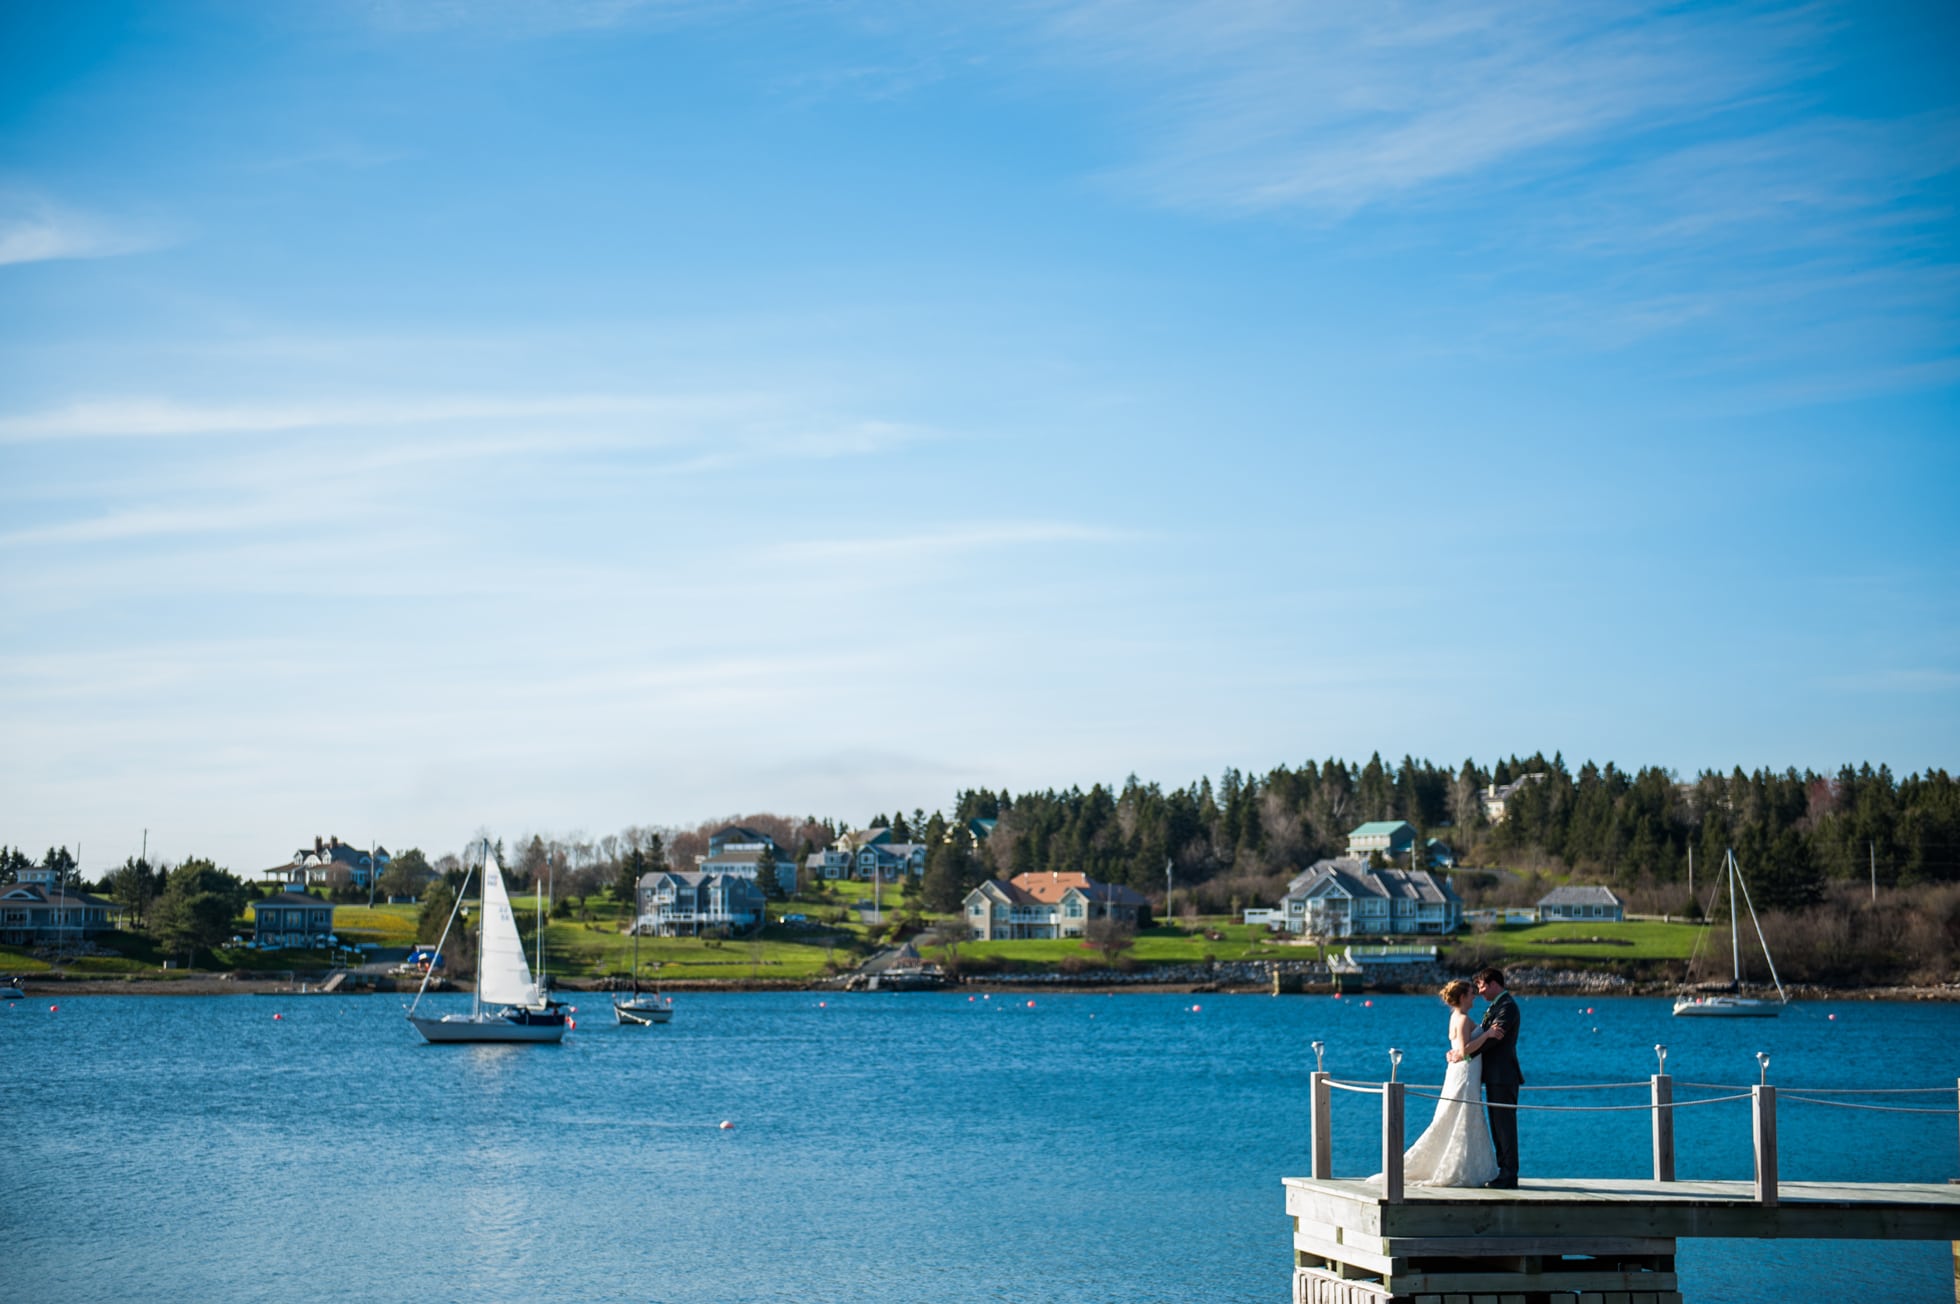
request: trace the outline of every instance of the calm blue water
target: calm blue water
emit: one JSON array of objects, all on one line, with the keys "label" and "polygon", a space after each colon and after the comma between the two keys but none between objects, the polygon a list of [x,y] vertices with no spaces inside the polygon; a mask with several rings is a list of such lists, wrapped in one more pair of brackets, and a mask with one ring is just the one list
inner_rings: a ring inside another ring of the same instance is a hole
[{"label": "calm blue water", "polygon": [[[425,1047],[392,997],[73,997],[0,1006],[0,1064],[10,1127],[0,1171],[0,1301],[595,1300],[713,1301],[1286,1301],[1291,1245],[1279,1179],[1307,1172],[1309,1042],[1329,1043],[1329,1069],[1346,1078],[1381,1078],[1390,1044],[1410,1050],[1404,1080],[1440,1082],[1445,1011],[1435,999],[1039,994],[970,1000],[963,994],[684,994],[666,1028],[617,1030],[602,998],[585,1000],[579,1028],[560,1047]],[[1785,1085],[1952,1086],[1960,1072],[1960,1006],[1856,1004],[1801,1006],[1772,1023],[1672,1020],[1665,1001],[1526,997],[1521,1057],[1533,1083],[1645,1081],[1659,1040],[1679,1081],[1753,1082],[1756,1049],[1772,1052],[1771,1080]],[[1786,1297],[1951,1300],[1949,1246],[1682,1242],[1681,1269],[1693,1304]],[[1941,1181],[1960,1172],[1955,1118],[1786,1107],[1780,1120],[1784,1177]],[[1647,1175],[1645,1114],[1527,1114],[1521,1128],[1525,1175]],[[1680,1115],[1680,1176],[1746,1178],[1751,1170],[1747,1101]],[[1336,1173],[1357,1176],[1377,1169],[1378,1102],[1336,1093]],[[1526,1103],[1581,1103],[1568,1093],[1536,1093]],[[1412,1136],[1433,1106],[1412,1101]]]}]

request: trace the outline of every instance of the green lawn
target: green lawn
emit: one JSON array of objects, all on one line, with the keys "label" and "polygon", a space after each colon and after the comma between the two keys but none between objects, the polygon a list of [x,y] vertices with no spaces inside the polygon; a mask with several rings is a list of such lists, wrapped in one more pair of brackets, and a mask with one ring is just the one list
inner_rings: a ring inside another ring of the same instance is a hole
[{"label": "green lawn", "polygon": [[1686,960],[1693,952],[1697,939],[1706,934],[1706,925],[1688,923],[1569,921],[1496,927],[1487,932],[1459,934],[1454,940],[1461,944],[1480,943],[1500,948],[1506,960],[1520,964],[1546,960],[1575,961],[1651,961]]},{"label": "green lawn", "polygon": [[[638,941],[642,979],[808,979],[824,975],[830,958],[846,968],[856,963],[864,948],[853,941],[841,941],[828,949],[818,937],[770,926],[756,939],[663,938],[643,937]],[[545,931],[545,950],[548,971],[562,977],[626,976],[632,968],[634,940],[611,924],[552,922]]]},{"label": "green lawn", "polygon": [[[1307,947],[1276,944],[1265,928],[1221,921],[1201,921],[1197,929],[1160,925],[1140,931],[1128,953],[1137,963],[1148,966],[1204,963],[1214,959],[1220,962],[1316,958],[1319,952]],[[1100,954],[1077,937],[1057,940],[971,941],[959,944],[961,960],[997,959],[1017,968],[1049,968],[1071,957],[1095,962]],[[943,960],[946,948],[926,948],[923,954]]]},{"label": "green lawn", "polygon": [[383,905],[372,906],[336,906],[333,915],[333,929],[344,944],[368,943],[384,947],[408,946],[414,944],[419,905]]}]

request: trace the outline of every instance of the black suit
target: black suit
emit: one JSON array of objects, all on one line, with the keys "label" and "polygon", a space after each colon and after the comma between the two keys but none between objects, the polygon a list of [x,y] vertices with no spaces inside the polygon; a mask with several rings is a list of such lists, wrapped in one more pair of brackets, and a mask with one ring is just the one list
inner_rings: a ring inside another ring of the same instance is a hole
[{"label": "black suit", "polygon": [[[1517,1046],[1521,1017],[1518,1005],[1507,991],[1502,991],[1498,997],[1489,1002],[1481,1022],[1483,1028],[1502,1027],[1504,1036],[1485,1041],[1476,1053],[1481,1062],[1483,1087],[1487,1104],[1493,1106],[1516,1105],[1524,1079],[1517,1059]],[[1519,1170],[1516,1109],[1512,1108],[1488,1108],[1489,1126],[1501,1178],[1515,1180]]]}]

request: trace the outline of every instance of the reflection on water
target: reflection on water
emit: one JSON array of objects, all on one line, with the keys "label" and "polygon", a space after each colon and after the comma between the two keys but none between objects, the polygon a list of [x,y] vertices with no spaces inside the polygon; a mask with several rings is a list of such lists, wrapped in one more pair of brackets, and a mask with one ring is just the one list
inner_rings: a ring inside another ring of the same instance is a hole
[{"label": "reflection on water", "polygon": [[[623,1030],[596,1018],[555,1046],[427,1046],[386,998],[67,998],[57,1014],[19,1002],[0,1013],[0,1042],[12,1122],[0,1193],[11,1252],[0,1256],[0,1300],[510,1299],[711,1301],[746,1300],[1279,1301],[1288,1298],[1290,1240],[1278,1179],[1306,1171],[1309,1043],[1328,1042],[1328,1069],[1345,1078],[1380,1078],[1389,1045],[1407,1050],[1404,1079],[1440,1081],[1443,1018],[1435,1000],[1040,994],[972,1001],[964,994],[697,994],[663,1028]],[[1522,1058],[1533,1083],[1644,1081],[1660,1041],[1680,1081],[1750,1083],[1759,1047],[1774,1052],[1773,1080],[1788,1085],[1951,1085],[1960,1010],[1946,1005],[1804,1007],[1747,1030],[1669,1018],[1666,1002],[1526,997]],[[1690,1299],[1850,1296],[1881,1282],[1888,1300],[1950,1298],[1948,1247],[1682,1243]],[[1791,1108],[1780,1117],[1784,1176],[1941,1181],[1960,1172],[1952,1118]],[[1521,1126],[1526,1175],[1644,1175],[1648,1142],[1644,1114],[1534,1114]],[[1751,1164],[1746,1103],[1684,1114],[1679,1129],[1682,1176],[1746,1178]],[[1377,1168],[1372,1101],[1336,1094],[1336,1172]],[[465,1010],[467,995],[424,1004]]]}]

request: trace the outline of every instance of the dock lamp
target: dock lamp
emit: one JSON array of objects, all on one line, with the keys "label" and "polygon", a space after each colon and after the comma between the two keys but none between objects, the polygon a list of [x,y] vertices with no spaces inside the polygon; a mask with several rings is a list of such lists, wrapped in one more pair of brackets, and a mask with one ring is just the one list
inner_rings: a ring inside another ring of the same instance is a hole
[{"label": "dock lamp", "polygon": [[1320,1041],[1311,1042],[1311,1047],[1316,1057],[1316,1072],[1324,1072],[1324,1042]]},{"label": "dock lamp", "polygon": [[1396,1081],[1396,1074],[1404,1054],[1399,1048],[1389,1048],[1388,1053],[1391,1064],[1391,1082]]},{"label": "dock lamp", "polygon": [[1668,1052],[1667,1046],[1663,1044],[1655,1044],[1654,1050],[1658,1058],[1657,1074],[1665,1076],[1665,1062]]},{"label": "dock lamp", "polygon": [[1765,1052],[1760,1051],[1755,1054],[1761,1070],[1761,1084],[1766,1086],[1767,1071],[1770,1061],[1770,1056]]}]

